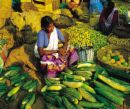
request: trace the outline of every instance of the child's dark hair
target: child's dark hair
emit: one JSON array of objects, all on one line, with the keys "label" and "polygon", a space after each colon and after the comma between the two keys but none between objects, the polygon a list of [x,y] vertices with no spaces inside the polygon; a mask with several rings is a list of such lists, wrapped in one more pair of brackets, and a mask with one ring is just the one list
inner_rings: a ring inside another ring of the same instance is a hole
[{"label": "child's dark hair", "polygon": [[49,16],[44,16],[43,18],[42,16],[41,23],[41,27],[42,29],[46,29],[51,23],[54,23],[53,19]]}]

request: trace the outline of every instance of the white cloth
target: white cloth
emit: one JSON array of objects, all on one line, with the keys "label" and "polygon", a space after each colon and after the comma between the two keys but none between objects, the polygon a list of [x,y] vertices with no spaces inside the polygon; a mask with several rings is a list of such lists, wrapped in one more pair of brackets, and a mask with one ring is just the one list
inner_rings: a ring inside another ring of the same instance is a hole
[{"label": "white cloth", "polygon": [[54,29],[50,36],[49,43],[47,48],[44,49],[46,50],[58,50],[58,36],[56,28],[54,28]]},{"label": "white cloth", "polygon": [[115,7],[113,10],[105,21],[105,25],[108,29],[109,28],[112,22],[113,17],[114,13],[117,9]]}]

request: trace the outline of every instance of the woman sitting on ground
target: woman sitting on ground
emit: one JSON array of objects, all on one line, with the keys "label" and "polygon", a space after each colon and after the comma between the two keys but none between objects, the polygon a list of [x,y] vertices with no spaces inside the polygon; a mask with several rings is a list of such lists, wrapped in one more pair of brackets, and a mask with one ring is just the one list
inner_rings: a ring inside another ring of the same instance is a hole
[{"label": "woman sitting on ground", "polygon": [[[57,73],[58,73],[68,66],[76,62],[78,59],[79,58],[74,48],[68,46],[68,38],[63,36],[59,29],[56,28],[54,24],[54,22],[51,17],[47,16],[46,16],[41,19],[41,26],[42,30],[38,33],[38,39],[37,43],[39,55],[40,55],[41,63],[43,65],[47,65],[47,78],[56,77]],[[63,46],[64,47],[60,48],[58,46],[59,39]]]}]

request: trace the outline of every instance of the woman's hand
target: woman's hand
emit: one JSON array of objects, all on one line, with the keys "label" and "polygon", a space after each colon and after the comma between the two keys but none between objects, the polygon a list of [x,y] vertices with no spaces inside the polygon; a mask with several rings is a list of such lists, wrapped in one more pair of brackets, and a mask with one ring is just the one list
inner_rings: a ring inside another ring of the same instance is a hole
[{"label": "woman's hand", "polygon": [[62,56],[65,56],[67,53],[66,49],[62,48],[61,49],[60,47],[59,52]]}]

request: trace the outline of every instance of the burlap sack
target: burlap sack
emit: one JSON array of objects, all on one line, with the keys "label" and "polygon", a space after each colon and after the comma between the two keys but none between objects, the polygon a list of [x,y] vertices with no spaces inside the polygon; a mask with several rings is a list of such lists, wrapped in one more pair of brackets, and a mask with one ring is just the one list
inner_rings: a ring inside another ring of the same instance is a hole
[{"label": "burlap sack", "polygon": [[9,49],[13,47],[14,46],[14,42],[13,35],[10,33],[5,29],[1,29],[0,32],[0,39],[6,39],[7,43],[7,49]]},{"label": "burlap sack", "polygon": [[[12,65],[19,64],[19,63],[23,64],[27,66],[35,71],[36,71],[36,68],[30,60],[30,55],[28,54],[27,53],[25,49],[25,45],[22,46],[11,51],[7,59],[4,67],[7,67]],[[33,51],[34,50],[30,51],[33,52]]]},{"label": "burlap sack", "polygon": [[0,5],[0,19],[3,18],[5,19],[10,17],[12,12],[12,0],[8,0],[4,1],[6,0],[1,0]]}]

